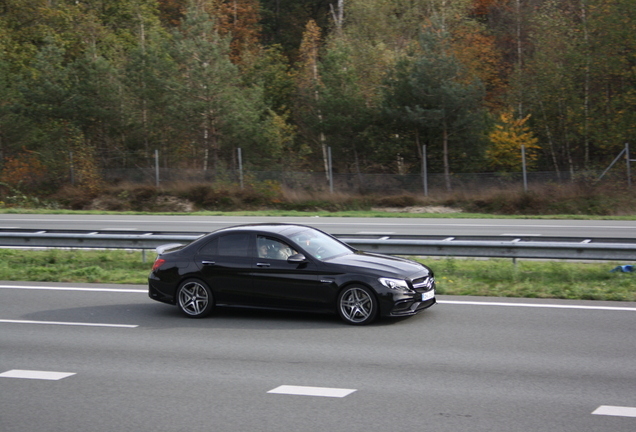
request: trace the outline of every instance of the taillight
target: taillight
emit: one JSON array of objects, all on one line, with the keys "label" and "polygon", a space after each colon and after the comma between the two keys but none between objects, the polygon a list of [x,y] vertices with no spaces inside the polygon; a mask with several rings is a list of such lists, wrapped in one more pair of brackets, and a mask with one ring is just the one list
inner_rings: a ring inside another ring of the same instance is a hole
[{"label": "taillight", "polygon": [[153,271],[157,270],[160,267],[167,261],[163,260],[165,259],[157,258],[154,263],[152,268],[152,272]]}]

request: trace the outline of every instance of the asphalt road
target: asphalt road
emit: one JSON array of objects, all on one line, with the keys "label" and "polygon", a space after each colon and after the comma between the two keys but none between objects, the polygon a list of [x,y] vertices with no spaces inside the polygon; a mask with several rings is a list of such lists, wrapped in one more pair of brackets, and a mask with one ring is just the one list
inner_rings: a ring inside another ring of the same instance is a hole
[{"label": "asphalt road", "polygon": [[[636,430],[636,303],[529,300],[453,297],[439,297],[440,303],[416,317],[382,322],[363,328],[347,326],[330,316],[234,310],[224,310],[202,321],[181,317],[176,308],[148,300],[144,286],[95,286],[91,285],[0,282],[0,432],[225,431],[431,431],[512,432],[516,431],[629,432]],[[300,394],[269,393],[276,389]]]},{"label": "asphalt road", "polygon": [[153,231],[151,232],[180,231],[209,232],[223,227],[245,223],[274,222],[299,223],[316,227],[332,234],[378,234],[382,235],[401,234],[438,235],[458,236],[463,235],[508,236],[527,235],[534,236],[636,238],[636,221],[541,220],[531,219],[452,219],[430,218],[374,218],[264,217],[212,216],[208,217],[188,216],[131,216],[109,215],[25,215],[4,214],[0,216],[0,228],[106,230],[121,230],[135,232]]}]

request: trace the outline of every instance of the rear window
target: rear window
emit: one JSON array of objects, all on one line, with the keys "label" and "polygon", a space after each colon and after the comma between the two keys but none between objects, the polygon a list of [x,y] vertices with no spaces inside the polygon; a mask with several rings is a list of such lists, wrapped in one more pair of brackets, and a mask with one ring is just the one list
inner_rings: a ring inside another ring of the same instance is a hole
[{"label": "rear window", "polygon": [[236,233],[238,234],[230,234],[222,236],[218,238],[218,256],[227,256],[248,257],[250,234]]}]

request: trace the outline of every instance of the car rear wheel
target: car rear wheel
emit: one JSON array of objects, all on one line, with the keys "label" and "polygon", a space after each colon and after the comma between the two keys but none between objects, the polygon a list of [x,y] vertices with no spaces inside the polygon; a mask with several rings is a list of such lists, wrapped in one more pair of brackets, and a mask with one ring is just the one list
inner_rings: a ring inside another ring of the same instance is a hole
[{"label": "car rear wheel", "polygon": [[362,286],[351,286],[344,289],[339,295],[337,304],[339,315],[346,323],[354,325],[364,325],[370,323],[376,318],[378,311],[378,307],[376,299],[370,289]]},{"label": "car rear wheel", "polygon": [[180,286],[177,293],[177,304],[181,311],[187,316],[193,318],[201,318],[210,314],[214,306],[214,301],[212,293],[209,287],[202,282],[194,279],[183,281]]}]

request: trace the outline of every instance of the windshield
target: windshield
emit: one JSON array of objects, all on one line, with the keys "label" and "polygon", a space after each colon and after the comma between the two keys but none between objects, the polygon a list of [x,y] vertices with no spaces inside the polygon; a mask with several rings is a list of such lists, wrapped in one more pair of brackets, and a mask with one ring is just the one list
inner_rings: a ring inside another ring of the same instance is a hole
[{"label": "windshield", "polygon": [[341,255],[353,253],[351,249],[342,243],[331,237],[319,231],[308,228],[292,234],[289,237],[309,254],[315,258],[325,260]]}]

